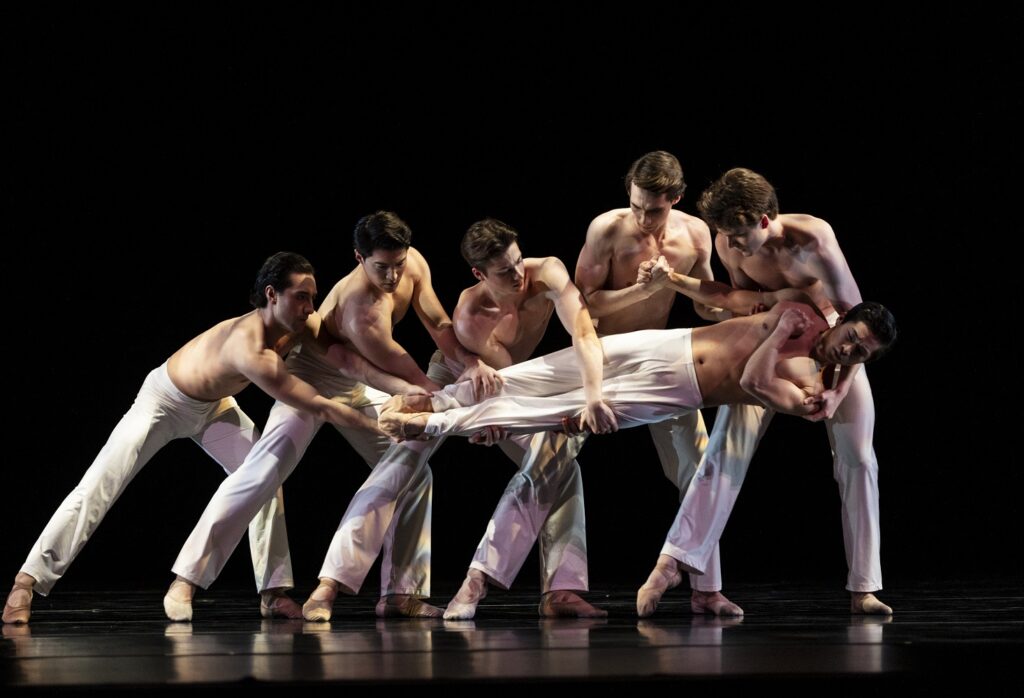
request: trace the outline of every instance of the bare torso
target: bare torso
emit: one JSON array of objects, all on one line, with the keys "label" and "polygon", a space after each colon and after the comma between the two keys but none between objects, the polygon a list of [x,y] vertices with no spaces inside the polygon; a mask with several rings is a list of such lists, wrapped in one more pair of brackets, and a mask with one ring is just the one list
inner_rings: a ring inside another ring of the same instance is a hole
[{"label": "bare torso", "polygon": [[[710,255],[710,237],[705,224],[699,219],[677,210],[671,210],[665,229],[658,235],[645,234],[640,230],[630,209],[624,208],[607,212],[595,220],[594,225],[605,226],[600,233],[604,244],[610,251],[608,273],[603,288],[609,290],[623,289],[636,283],[640,263],[662,256],[675,270],[688,275],[706,278],[697,270]],[[667,325],[669,314],[677,293],[669,288],[663,288],[643,302],[634,304],[601,317],[597,327],[600,334],[614,334],[643,329],[664,329]]]},{"label": "bare torso", "polygon": [[[740,387],[740,379],[751,355],[771,332],[774,325],[765,312],[756,315],[736,318],[712,325],[695,328],[692,335],[692,348],[697,379],[706,406],[743,403],[760,404],[753,396]],[[818,395],[823,389],[821,366],[810,357],[811,348],[821,333],[829,327],[818,315],[812,315],[812,326],[799,337],[787,341],[780,353],[780,360],[776,369],[777,375],[793,383],[810,395]]]},{"label": "bare torso", "polygon": [[168,373],[171,380],[179,390],[194,399],[212,401],[237,394],[251,382],[238,368],[243,353],[272,348],[282,357],[292,346],[293,338],[288,335],[273,343],[273,347],[266,347],[266,332],[259,314],[255,310],[245,315],[223,321],[189,341],[168,359]]},{"label": "bare torso", "polygon": [[456,334],[462,345],[474,349],[488,365],[499,368],[526,360],[532,355],[544,334],[555,307],[553,302],[546,294],[549,289],[537,277],[545,258],[525,258],[524,291],[514,297],[502,302],[495,301],[487,291],[483,282],[465,290],[461,295],[453,316]]},{"label": "bare torso", "polygon": [[410,256],[407,269],[394,292],[384,293],[368,282],[358,266],[337,282],[324,299],[317,312],[323,320],[322,330],[332,339],[350,348],[354,347],[345,328],[360,324],[370,316],[381,315],[392,328],[404,317],[409,309],[418,274],[418,260]]},{"label": "bare torso", "polygon": [[803,288],[818,280],[823,284],[826,296],[838,309],[847,309],[861,302],[860,293],[832,232],[826,221],[804,214],[781,214],[775,219],[782,225],[783,239],[765,244],[752,255],[746,258],[737,250],[730,248],[721,233],[716,238],[716,247],[723,262],[738,287],[756,290],[778,290],[784,288]]}]

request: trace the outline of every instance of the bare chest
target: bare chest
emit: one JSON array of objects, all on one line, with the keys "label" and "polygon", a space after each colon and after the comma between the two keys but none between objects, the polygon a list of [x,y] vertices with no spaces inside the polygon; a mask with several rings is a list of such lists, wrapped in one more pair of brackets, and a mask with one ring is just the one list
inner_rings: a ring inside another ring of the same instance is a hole
[{"label": "bare chest", "polygon": [[631,237],[620,242],[615,248],[612,259],[611,280],[611,289],[622,289],[635,283],[639,267],[643,262],[653,260],[663,255],[672,268],[680,273],[689,274],[698,260],[698,252],[682,236],[673,236],[659,241],[651,236],[641,238]]},{"label": "bare chest", "polygon": [[777,290],[783,288],[800,288],[808,285],[821,278],[823,274],[817,256],[798,250],[769,254],[756,254],[748,258],[739,257],[739,267],[743,274],[755,281],[760,288],[768,290]]},{"label": "bare chest", "polygon": [[505,311],[494,310],[493,337],[508,350],[509,354],[517,361],[529,356],[542,338],[555,306],[544,297],[538,296],[527,301],[516,309]]}]

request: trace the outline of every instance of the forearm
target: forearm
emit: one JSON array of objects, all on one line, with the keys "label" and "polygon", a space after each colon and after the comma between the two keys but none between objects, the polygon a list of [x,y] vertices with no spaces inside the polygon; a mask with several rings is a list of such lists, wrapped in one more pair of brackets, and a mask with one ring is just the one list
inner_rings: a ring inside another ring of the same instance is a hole
[{"label": "forearm", "polygon": [[377,420],[371,418],[359,411],[335,401],[318,396],[317,405],[319,414],[317,416],[325,421],[340,427],[357,428],[384,435],[379,428]]},{"label": "forearm", "polygon": [[328,349],[327,360],[347,376],[390,394],[415,392],[418,386],[402,378],[383,371],[358,353],[337,344]]},{"label": "forearm", "polygon": [[340,426],[364,428],[377,431],[376,422],[361,413],[349,407],[328,399],[323,396],[310,384],[288,373],[281,364],[280,369],[254,377],[254,381],[272,397],[289,406],[306,412],[321,420]]},{"label": "forearm", "polygon": [[425,374],[407,352],[388,351],[368,354],[375,357],[380,356],[380,360],[377,366],[381,372],[397,378],[404,382],[430,392],[437,387]]},{"label": "forearm", "polygon": [[585,397],[588,404],[603,400],[603,350],[599,339],[595,333],[591,332],[574,338],[573,344],[575,353],[578,361]]},{"label": "forearm", "polygon": [[724,283],[687,276],[673,271],[669,278],[668,285],[675,290],[707,308],[723,309],[737,315],[747,315],[755,306],[766,303],[764,293],[735,288]]},{"label": "forearm", "polygon": [[649,298],[658,289],[651,289],[643,284],[634,284],[625,288],[616,290],[602,290],[594,291],[586,296],[588,309],[592,318],[599,318],[612,314]]}]

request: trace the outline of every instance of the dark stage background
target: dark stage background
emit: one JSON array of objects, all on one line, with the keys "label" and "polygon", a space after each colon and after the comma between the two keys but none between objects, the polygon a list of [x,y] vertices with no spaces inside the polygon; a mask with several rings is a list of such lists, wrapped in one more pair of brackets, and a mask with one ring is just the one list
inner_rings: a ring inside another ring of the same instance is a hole
[{"label": "dark stage background", "polygon": [[[392,208],[409,222],[448,310],[473,279],[456,251],[461,234],[473,220],[494,215],[519,228],[527,255],[557,255],[572,269],[592,217],[627,203],[621,180],[633,159],[652,149],[668,149],[680,158],[690,187],[679,207],[691,214],[700,191],[727,168],[743,165],[764,173],[777,186],[783,211],[812,213],[832,222],[865,297],[889,304],[899,319],[903,336],[891,356],[870,368],[876,402],[886,586],[910,587],[919,579],[1021,574],[1017,389],[1014,309],[1007,268],[1016,270],[1018,200],[999,190],[1020,143],[1009,118],[1021,109],[1020,84],[1003,59],[1000,36],[1017,18],[973,16],[940,2],[921,14],[869,4],[830,15],[628,6],[533,10],[507,5],[252,14],[247,6],[233,11],[65,9],[5,21],[5,210],[7,407],[2,568],[12,576],[49,516],[82,474],[150,371],[188,339],[221,319],[247,312],[247,291],[264,257],[284,248],[312,259],[322,294],[353,266],[350,232],[358,216]],[[777,417],[757,456],[722,545],[726,581],[819,581],[840,591],[846,578],[837,496],[824,426]],[[165,447],[127,490],[58,589],[164,587],[178,549],[223,476],[191,442]],[[580,457],[586,485],[592,587],[642,583],[674,514],[677,494],[662,476],[646,429],[593,438]],[[503,456],[455,439],[434,456],[434,596],[453,593],[513,467]],[[285,488],[297,579],[311,588],[328,540],[367,469],[338,434],[325,428]],[[395,333],[425,367],[430,339],[412,316]],[[240,550],[217,585],[250,584],[248,554]],[[271,401],[253,387],[238,396],[243,408],[261,425]],[[687,303],[676,304],[674,325],[700,324]],[[561,348],[568,336],[554,324],[541,349]],[[519,582],[536,584],[536,563],[530,560]]]}]

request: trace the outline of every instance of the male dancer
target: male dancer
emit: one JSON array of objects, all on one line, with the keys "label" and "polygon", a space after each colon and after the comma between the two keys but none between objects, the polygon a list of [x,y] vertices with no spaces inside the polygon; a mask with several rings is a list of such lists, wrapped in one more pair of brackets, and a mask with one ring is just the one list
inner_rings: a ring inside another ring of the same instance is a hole
[{"label": "male dancer", "polygon": [[[429,267],[420,253],[411,247],[411,230],[395,213],[380,211],[359,220],[354,233],[356,268],[334,286],[317,312],[323,321],[321,332],[359,353],[379,368],[425,390],[437,387],[392,336],[393,327],[412,307],[441,350],[469,368],[464,376],[482,394],[497,384],[496,374],[458,344],[449,320],[432,288]],[[442,611],[419,600],[429,593],[431,474],[426,462],[427,444],[417,444],[410,448],[389,448],[390,442],[379,435],[338,429],[373,470],[345,514],[362,528],[340,557],[329,555],[320,574],[321,584],[311,598],[325,603],[329,617],[329,603],[339,588],[354,594],[383,546],[382,595],[375,610],[379,616],[439,616]],[[191,602],[196,585],[205,588],[214,581],[243,533],[237,522],[260,507],[297,464],[323,422],[278,401],[271,410],[263,436],[239,469],[220,486],[172,567],[177,576],[165,597],[165,612],[173,621],[191,618]],[[373,418],[388,395],[341,375],[317,355],[302,350],[288,357],[289,370],[314,385],[321,394]],[[306,612],[307,619],[326,619]]]},{"label": "male dancer", "polygon": [[[520,466],[503,494],[480,543],[463,584],[444,612],[444,619],[472,619],[490,584],[507,590],[539,536],[543,594],[539,609],[542,616],[577,617],[604,617],[607,613],[590,605],[575,592],[588,590],[583,489],[579,466],[574,459],[585,437],[568,437],[564,433],[546,432],[530,437],[519,436],[499,442],[501,449]],[[541,340],[554,312],[572,337],[574,354],[587,399],[581,419],[594,433],[617,429],[614,417],[601,395],[601,347],[581,294],[573,284],[563,263],[557,257],[523,258],[516,231],[501,221],[486,219],[472,224],[463,238],[460,249],[478,283],[462,292],[453,316],[458,340],[493,367],[503,368],[527,359]]]},{"label": "male dancer", "polygon": [[[32,593],[49,594],[131,480],[164,445],[176,438],[191,438],[229,473],[236,470],[259,437],[255,424],[241,410],[233,397],[251,382],[286,405],[340,427],[379,433],[370,417],[320,396],[314,388],[288,372],[282,359],[312,313],[316,289],[312,266],[298,254],[280,252],[267,259],[259,272],[250,297],[255,311],[221,322],[190,341],[148,375],[131,409],[124,415],[78,485],[59,506],[24,563],[4,606],[3,623],[26,623],[30,618]],[[248,517],[238,523],[242,532],[249,525],[251,550],[263,617],[285,614],[295,605],[282,591],[292,583],[281,490],[275,485]],[[340,345],[330,351],[335,360],[347,355],[349,371],[368,367]]]},{"label": "male dancer", "polygon": [[[703,221],[673,208],[680,200],[685,190],[682,169],[674,156],[663,150],[646,154],[633,163],[624,180],[630,204],[629,209],[615,209],[599,215],[590,225],[575,271],[575,283],[585,294],[590,311],[602,336],[644,329],[664,329],[677,293],[672,288],[636,284],[640,264],[663,255],[674,270],[696,278],[712,279],[710,261],[712,245],[708,227]],[[666,477],[676,485],[682,498],[700,461],[708,437],[699,410],[682,414],[675,419],[651,424],[649,428]],[[718,549],[706,576],[691,576],[691,608],[694,613],[712,613],[718,615],[742,615],[742,609],[723,595]],[[695,310],[705,320],[721,319],[716,311],[695,302]]]}]

